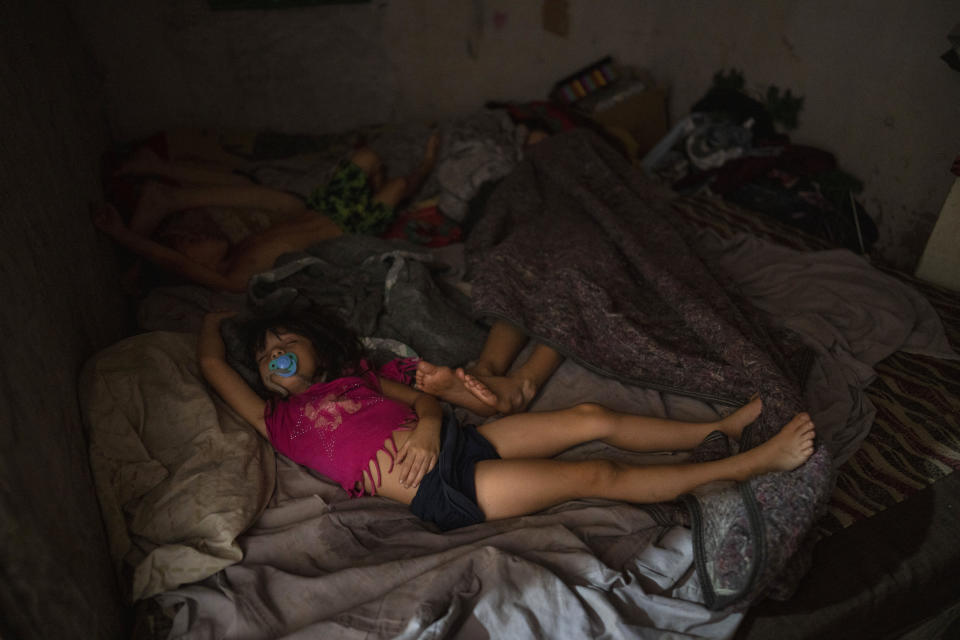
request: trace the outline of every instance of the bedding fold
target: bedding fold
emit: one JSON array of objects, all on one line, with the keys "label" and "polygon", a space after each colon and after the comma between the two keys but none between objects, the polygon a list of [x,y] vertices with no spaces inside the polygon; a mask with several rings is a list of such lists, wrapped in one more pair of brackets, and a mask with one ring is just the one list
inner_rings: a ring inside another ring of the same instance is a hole
[{"label": "bedding fold", "polygon": [[[742,446],[748,449],[768,439],[803,408],[801,385],[782,356],[787,352],[699,258],[670,214],[669,197],[642,176],[621,156],[592,133],[580,130],[556,136],[534,147],[527,160],[498,185],[466,242],[474,310],[483,316],[506,319],[585,366],[630,383],[738,406],[758,392],[764,403],[762,416],[744,431]],[[833,481],[828,449],[820,445],[807,463],[793,472],[766,474],[741,485],[689,497],[699,572],[708,607],[745,606],[780,574],[825,505]]]},{"label": "bedding fold", "polygon": [[779,246],[744,233],[724,239],[709,231],[697,235],[701,255],[711,264],[723,270],[744,297],[767,316],[771,324],[794,331],[816,354],[814,365],[810,368],[804,389],[805,404],[818,426],[818,435],[831,452],[836,467],[851,457],[869,432],[876,410],[863,390],[876,378],[875,365],[898,350],[943,359],[958,359],[946,336],[941,320],[925,296],[903,282],[874,268],[869,262],[847,250],[804,252]]},{"label": "bedding fold", "polygon": [[278,497],[243,538],[244,560],[197,584],[175,589],[159,597],[163,606],[178,609],[170,636],[189,638],[350,638],[487,637],[532,638],[536,637],[687,638],[729,638],[742,615],[704,609],[693,567],[690,530],[669,524],[661,515],[629,505],[581,500],[529,517],[493,522],[442,533],[422,523],[403,506],[382,498],[346,499],[341,489],[280,457],[278,468]]}]

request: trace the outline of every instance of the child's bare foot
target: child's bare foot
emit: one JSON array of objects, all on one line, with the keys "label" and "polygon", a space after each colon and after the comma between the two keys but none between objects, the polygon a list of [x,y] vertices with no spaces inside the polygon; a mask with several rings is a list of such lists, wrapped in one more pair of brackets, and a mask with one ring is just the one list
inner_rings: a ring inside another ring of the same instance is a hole
[{"label": "child's bare foot", "polygon": [[537,389],[533,382],[525,378],[513,376],[499,376],[471,375],[458,368],[456,373],[463,381],[467,389],[473,393],[482,401],[495,409],[498,413],[507,414],[522,412],[527,408],[536,395]]},{"label": "child's bare foot", "polygon": [[415,376],[416,387],[420,390],[435,396],[452,404],[463,407],[481,416],[488,416],[493,415],[497,412],[496,407],[480,399],[477,394],[482,392],[476,385],[483,385],[474,379],[471,383],[472,389],[468,389],[463,378],[459,375],[463,370],[458,368],[457,373],[449,367],[436,365],[420,359]]},{"label": "child's bare foot", "polygon": [[128,230],[120,214],[112,204],[108,203],[90,203],[90,213],[91,219],[95,226],[114,239],[120,239]]},{"label": "child's bare foot", "polygon": [[763,473],[775,471],[790,471],[802,465],[812,454],[814,450],[815,427],[808,413],[799,413],[783,427],[780,432],[748,453],[758,456],[760,467],[759,473]]},{"label": "child's bare foot", "polygon": [[140,197],[132,215],[129,225],[130,230],[142,236],[149,237],[156,229],[164,218],[171,213],[168,194],[169,187],[155,181],[148,181],[143,185]]},{"label": "child's bare foot", "polygon": [[480,401],[492,408],[495,409],[498,399],[497,395],[492,392],[490,388],[476,377],[465,372],[464,368],[457,368],[454,373],[456,377],[460,380],[465,388]]},{"label": "child's bare foot", "polygon": [[475,377],[486,377],[498,375],[502,375],[502,373],[496,373],[491,364],[484,360],[478,360],[476,361],[472,361],[463,367],[467,373]]},{"label": "child's bare foot", "polygon": [[742,433],[745,427],[755,421],[761,413],[762,409],[762,401],[759,394],[753,396],[749,402],[722,419],[719,423],[718,428],[729,437],[739,442]]}]

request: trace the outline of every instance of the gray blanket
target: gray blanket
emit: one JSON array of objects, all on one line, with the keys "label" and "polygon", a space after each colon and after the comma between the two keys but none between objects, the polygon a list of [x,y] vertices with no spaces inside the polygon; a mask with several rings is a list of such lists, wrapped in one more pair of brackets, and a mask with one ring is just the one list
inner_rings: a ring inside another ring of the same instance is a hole
[{"label": "gray blanket", "polygon": [[[248,313],[269,314],[272,310],[301,305],[320,306],[338,314],[357,335],[398,341],[410,347],[422,357],[437,362],[463,362],[479,352],[486,331],[470,315],[469,302],[463,294],[451,287],[445,287],[439,273],[444,267],[434,261],[429,251],[401,241],[349,235],[330,242],[321,243],[304,252],[282,256],[274,269],[252,278],[248,294]],[[224,335],[230,362],[252,383],[257,377],[256,372],[246,369],[244,356],[245,344],[239,328],[247,318],[246,313],[224,323]]]},{"label": "gray blanket", "polygon": [[818,427],[818,436],[831,453],[836,468],[851,457],[868,434],[876,412],[863,390],[877,377],[873,366],[898,350],[945,359],[957,359],[934,308],[916,289],[872,267],[867,260],[846,250],[799,252],[743,233],[726,240],[706,231],[697,236],[697,248],[706,261],[722,270],[754,307],[763,311],[772,324],[795,331],[816,354],[807,374],[804,390],[805,404]]},{"label": "gray blanket", "polygon": [[[755,392],[762,396],[764,409],[760,419],[745,430],[741,445],[747,449],[770,438],[803,407],[800,384],[789,368],[783,345],[772,342],[770,333],[752,319],[753,310],[732,297],[670,220],[666,198],[611,148],[591,133],[580,130],[558,136],[540,145],[497,188],[467,242],[474,309],[482,315],[506,319],[580,363],[611,376],[640,385],[732,404],[744,404]],[[746,603],[764,592],[784,570],[828,498],[833,483],[828,449],[820,445],[809,461],[795,472],[766,474],[741,485],[693,495],[686,501],[693,521],[699,573],[709,606],[718,608]]]},{"label": "gray blanket", "polygon": [[731,637],[741,615],[708,611],[699,603],[702,598],[692,565],[691,535],[688,529],[670,525],[667,515],[626,505],[596,501],[573,502],[531,517],[494,522],[442,533],[418,521],[405,507],[382,498],[347,499],[338,487],[281,458],[278,465],[278,492],[270,507],[240,540],[245,559],[202,582],[171,591],[159,597],[161,605],[179,608],[170,637],[183,638],[542,638],[658,638]]}]

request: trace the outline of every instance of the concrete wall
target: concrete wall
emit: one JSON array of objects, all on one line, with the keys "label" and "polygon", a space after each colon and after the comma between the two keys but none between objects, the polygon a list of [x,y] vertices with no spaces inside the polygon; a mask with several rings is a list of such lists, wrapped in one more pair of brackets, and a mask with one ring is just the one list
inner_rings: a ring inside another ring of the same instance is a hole
[{"label": "concrete wall", "polygon": [[909,270],[919,257],[952,181],[948,171],[960,133],[960,76],[938,58],[949,47],[945,35],[960,18],[955,3],[945,0],[772,1],[761,3],[714,1],[570,0],[570,33],[566,39],[542,30],[542,0],[399,1],[261,12],[210,12],[204,0],[105,0],[84,5],[77,13],[104,73],[112,131],[121,139],[143,135],[162,125],[248,126],[294,131],[330,131],[361,124],[408,118],[426,119],[473,109],[490,99],[518,100],[544,98],[554,80],[610,52],[625,63],[646,67],[672,87],[672,116],[677,119],[706,91],[716,70],[737,67],[757,87],[773,84],[806,96],[806,106],[793,140],[834,151],[843,166],[867,183],[864,202],[880,226],[882,255]]},{"label": "concrete wall", "polygon": [[124,632],[123,613],[89,472],[87,447],[79,414],[76,379],[82,362],[96,350],[121,337],[126,313],[115,285],[117,271],[110,244],[97,237],[86,213],[86,201],[99,197],[98,162],[108,140],[98,81],[67,12],[46,0],[8,0],[0,21],[0,230],[0,332],[3,342],[0,412],[0,636],[7,638],[116,638]]},{"label": "concrete wall", "polygon": [[570,34],[564,39],[541,29],[541,0],[449,2],[412,0],[267,12],[211,13],[203,0],[105,0],[62,4],[43,0],[8,0],[0,24],[0,209],[0,280],[4,296],[0,324],[4,337],[0,433],[0,635],[7,637],[115,637],[123,633],[123,617],[93,494],[76,394],[76,375],[86,357],[123,335],[126,309],[114,286],[117,271],[111,245],[93,231],[84,204],[99,197],[98,156],[111,140],[138,137],[162,126],[268,127],[288,131],[330,131],[380,121],[429,118],[469,111],[489,99],[518,100],[543,98],[555,79],[608,53],[624,62],[647,68],[672,87],[672,115],[679,118],[705,90],[715,70],[737,66],[753,85],[776,84],[807,96],[796,140],[835,151],[844,166],[867,182],[866,205],[880,223],[883,253],[907,268],[916,260],[953,179],[948,172],[960,132],[960,76],[939,60],[949,28],[960,19],[954,3],[945,0],[764,3],[614,0],[570,0]]}]

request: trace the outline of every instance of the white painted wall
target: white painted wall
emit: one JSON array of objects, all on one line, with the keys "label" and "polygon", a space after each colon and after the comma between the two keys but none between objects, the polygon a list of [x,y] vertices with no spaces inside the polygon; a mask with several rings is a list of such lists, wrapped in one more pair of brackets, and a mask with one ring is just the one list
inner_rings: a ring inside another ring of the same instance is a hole
[{"label": "white painted wall", "polygon": [[75,11],[103,73],[110,124],[118,140],[143,135],[165,125],[268,127],[288,131],[332,131],[361,124],[410,118],[425,119],[472,110],[488,100],[542,99],[556,79],[611,52],[619,61],[647,68],[672,87],[671,113],[676,120],[706,91],[716,70],[733,67],[743,70],[750,85],[776,84],[807,97],[794,140],[835,152],[843,167],[867,183],[863,201],[881,229],[880,250],[886,259],[910,270],[918,259],[953,179],[948,169],[960,142],[960,75],[938,58],[950,46],[945,35],[960,19],[960,5],[946,0],[849,0],[774,0],[763,2],[672,0],[570,0],[570,35],[563,39],[541,28],[541,0],[377,0],[371,3],[262,12],[210,12],[203,0],[105,0],[95,3],[74,1]]}]

